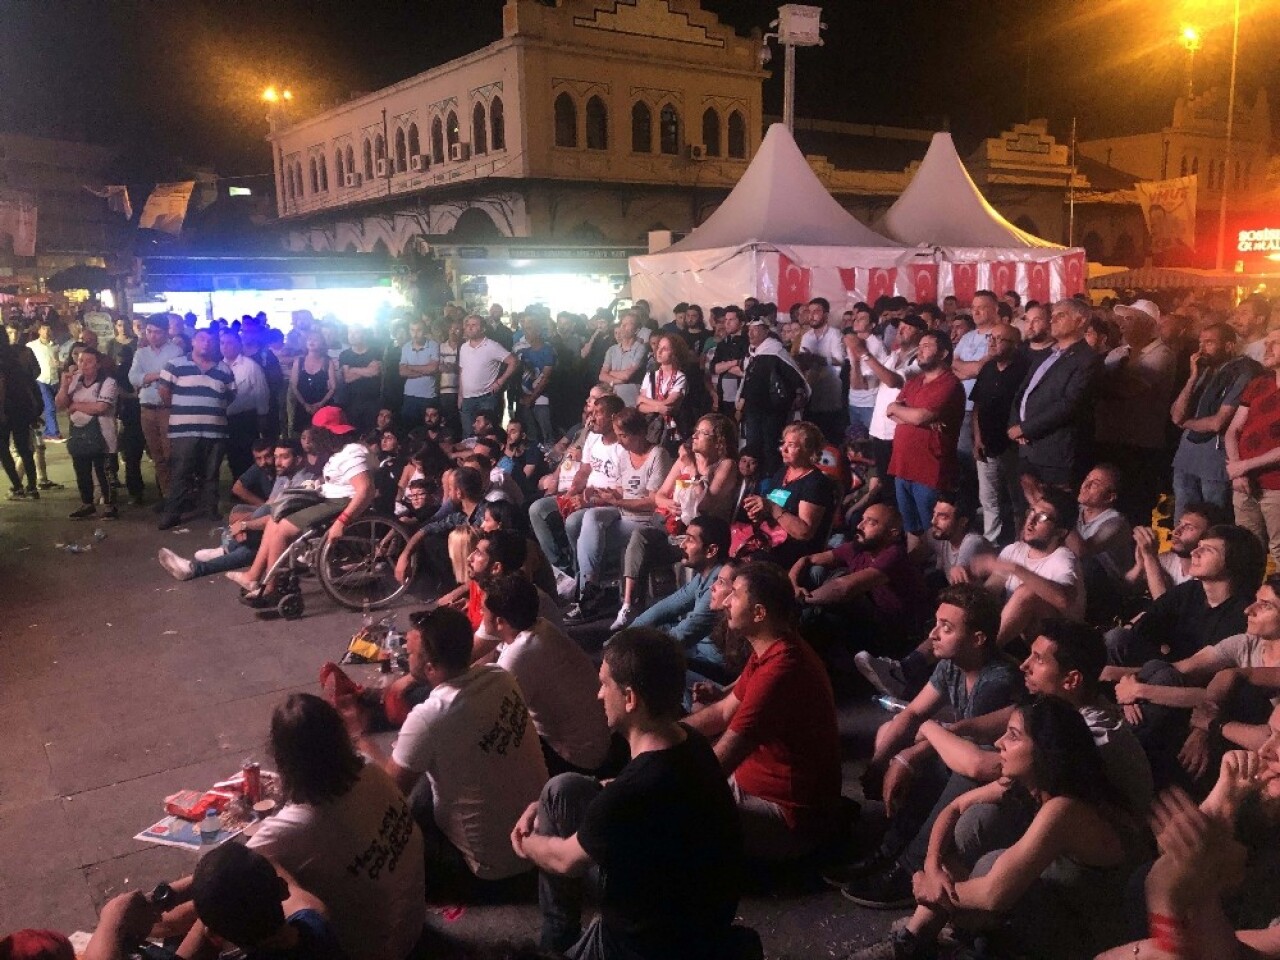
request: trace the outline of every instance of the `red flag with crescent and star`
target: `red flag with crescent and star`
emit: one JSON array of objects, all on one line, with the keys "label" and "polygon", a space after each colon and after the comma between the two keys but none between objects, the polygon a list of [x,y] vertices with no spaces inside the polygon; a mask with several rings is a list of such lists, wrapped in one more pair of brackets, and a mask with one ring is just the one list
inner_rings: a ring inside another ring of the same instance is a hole
[{"label": "red flag with crescent and star", "polygon": [[912,264],[906,267],[909,290],[913,302],[920,304],[937,301],[938,276],[938,268],[936,263],[927,264]]},{"label": "red flag with crescent and star", "polygon": [[1075,252],[1063,256],[1063,297],[1070,297],[1085,290],[1085,252]]},{"label": "red flag with crescent and star", "polygon": [[897,268],[870,268],[868,272],[867,289],[867,302],[873,305],[882,296],[893,297],[896,293]]},{"label": "red flag with crescent and star", "polygon": [[778,307],[780,312],[787,312],[795,303],[807,303],[810,298],[811,269],[796,264],[780,253],[778,271]]},{"label": "red flag with crescent and star", "polygon": [[1016,290],[1016,264],[1011,262],[994,262],[989,265],[989,287],[999,297],[1011,290]]},{"label": "red flag with crescent and star", "polygon": [[952,268],[952,281],[953,291],[958,303],[963,306],[970,306],[977,289],[977,265],[973,263],[953,263]]},{"label": "red flag with crescent and star", "polygon": [[1043,304],[1049,301],[1051,296],[1049,264],[1045,262],[1029,262],[1025,264],[1027,287],[1027,300],[1036,300]]}]

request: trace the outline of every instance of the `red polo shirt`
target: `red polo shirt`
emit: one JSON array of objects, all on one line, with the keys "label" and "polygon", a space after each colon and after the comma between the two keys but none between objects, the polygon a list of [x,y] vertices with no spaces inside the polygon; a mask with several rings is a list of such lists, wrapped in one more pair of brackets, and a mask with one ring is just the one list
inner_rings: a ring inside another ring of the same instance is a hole
[{"label": "red polo shirt", "polygon": [[956,469],[956,450],[964,415],[965,397],[962,384],[950,370],[944,370],[930,382],[923,375],[908,379],[898,396],[898,402],[913,408],[922,408],[935,413],[938,417],[932,423],[922,426],[899,422],[895,429],[889,470],[892,476],[941,490],[950,485]]},{"label": "red polo shirt", "polygon": [[841,781],[839,736],[832,688],[824,665],[812,648],[801,639],[784,639],[776,642],[760,656],[752,653],[733,691],[741,703],[728,728],[758,744],[732,775],[745,793],[779,804],[790,827],[806,813],[831,810],[840,795]]},{"label": "red polo shirt", "polygon": [[[1274,449],[1280,437],[1280,388],[1273,373],[1265,372],[1252,380],[1245,388],[1240,399],[1240,405],[1248,408],[1248,414],[1240,433],[1238,443],[1239,454],[1242,459],[1249,459]],[[1264,490],[1280,490],[1280,466],[1274,465],[1261,470],[1254,471],[1250,474]]]}]

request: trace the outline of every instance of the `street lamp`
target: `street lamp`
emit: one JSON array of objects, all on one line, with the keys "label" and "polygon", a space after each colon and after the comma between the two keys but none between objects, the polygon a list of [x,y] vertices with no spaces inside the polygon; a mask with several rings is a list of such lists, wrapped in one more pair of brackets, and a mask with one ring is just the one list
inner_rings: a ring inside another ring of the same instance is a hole
[{"label": "street lamp", "polygon": [[1200,33],[1194,26],[1184,25],[1179,36],[1179,41],[1188,52],[1187,79],[1187,99],[1190,100],[1194,94],[1193,82],[1194,78],[1194,64],[1196,52],[1202,47],[1202,39]]},{"label": "street lamp", "polygon": [[763,68],[771,60],[771,53],[768,44],[771,39],[775,39],[784,46],[784,90],[783,121],[789,130],[794,130],[795,48],[799,46],[810,47],[823,45],[820,31],[827,26],[820,21],[822,7],[798,4],[785,4],[779,8],[779,18],[769,23],[777,32],[764,34],[760,55],[760,63]]}]

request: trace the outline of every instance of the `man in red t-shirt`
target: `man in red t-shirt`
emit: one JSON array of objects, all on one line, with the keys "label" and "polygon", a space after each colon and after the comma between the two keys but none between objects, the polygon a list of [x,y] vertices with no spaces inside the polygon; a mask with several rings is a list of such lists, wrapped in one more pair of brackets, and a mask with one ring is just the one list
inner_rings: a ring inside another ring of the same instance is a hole
[{"label": "man in red t-shirt", "polygon": [[1268,547],[1273,558],[1280,564],[1280,329],[1265,336],[1262,364],[1265,371],[1249,383],[1241,396],[1239,405],[1225,435],[1228,475],[1232,482],[1236,523],[1253,533]]},{"label": "man in red t-shirt", "polygon": [[886,415],[897,424],[894,435],[889,471],[896,479],[896,495],[908,541],[908,550],[913,551],[930,524],[938,493],[953,484],[957,463],[956,450],[964,414],[965,398],[963,386],[951,370],[952,343],[941,331],[928,331],[921,336],[916,359],[922,375],[906,381],[896,401],[887,406]]},{"label": "man in red t-shirt", "polygon": [[839,808],[841,782],[839,737],[832,688],[821,658],[795,632],[796,604],[793,586],[784,573],[770,564],[751,563],[737,571],[727,603],[729,627],[747,637],[753,651],[734,688],[721,699],[687,718],[688,725],[709,737],[719,737],[714,749],[731,787],[742,820],[746,852],[750,858],[781,860],[803,857],[834,836]]}]

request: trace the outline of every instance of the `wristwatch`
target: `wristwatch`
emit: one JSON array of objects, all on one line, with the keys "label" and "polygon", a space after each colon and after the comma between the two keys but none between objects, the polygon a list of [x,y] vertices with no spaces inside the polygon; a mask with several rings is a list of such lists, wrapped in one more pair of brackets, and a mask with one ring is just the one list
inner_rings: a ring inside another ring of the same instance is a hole
[{"label": "wristwatch", "polygon": [[177,894],[168,883],[160,882],[151,892],[146,899],[153,905],[159,907],[162,911],[166,911],[177,905]]}]

